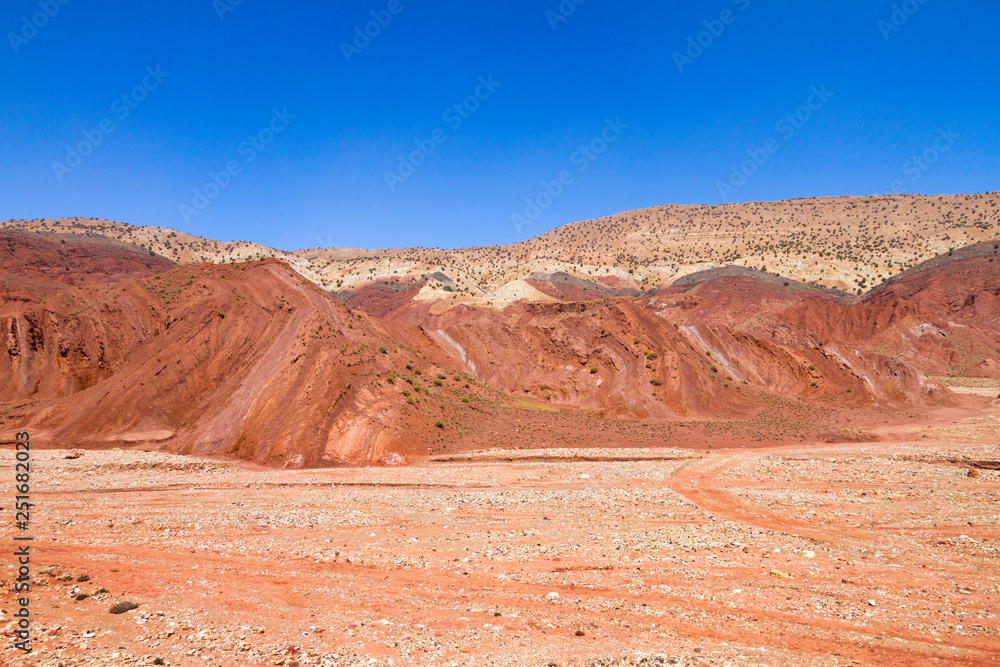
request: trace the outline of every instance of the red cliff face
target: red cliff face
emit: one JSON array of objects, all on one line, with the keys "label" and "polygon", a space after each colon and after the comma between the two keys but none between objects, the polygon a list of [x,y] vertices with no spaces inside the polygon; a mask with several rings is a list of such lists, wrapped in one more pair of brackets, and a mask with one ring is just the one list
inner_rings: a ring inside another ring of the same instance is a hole
[{"label": "red cliff face", "polygon": [[0,319],[6,338],[6,353],[0,357],[0,380],[7,409],[0,429],[31,428],[47,441],[96,446],[159,442],[177,452],[228,455],[271,464],[317,465],[378,460],[389,448],[398,411],[386,402],[383,389],[373,381],[401,353],[370,315],[353,312],[275,260],[236,266],[187,266],[150,278],[133,278],[98,287],[54,294],[42,304],[32,304]]},{"label": "red cliff face", "polygon": [[[73,239],[65,244],[28,235],[0,240],[0,252],[8,248],[0,274],[0,325],[5,344],[0,353],[0,438],[22,427],[34,430],[36,439],[52,444],[98,447],[139,445],[295,467],[369,463],[434,450],[446,421],[459,425],[469,444],[481,433],[509,428],[489,406],[516,399],[594,417],[670,422],[748,419],[773,409],[781,401],[851,410],[881,405],[947,403],[955,397],[924,374],[949,372],[997,376],[1000,355],[999,264],[986,255],[958,259],[904,275],[861,300],[746,272],[716,272],[643,296],[607,296],[589,301],[520,302],[503,309],[413,301],[419,285],[362,289],[349,301],[378,315],[353,310],[276,260],[220,265],[174,266],[137,248]],[[572,297],[581,286],[557,276],[562,295]]]}]

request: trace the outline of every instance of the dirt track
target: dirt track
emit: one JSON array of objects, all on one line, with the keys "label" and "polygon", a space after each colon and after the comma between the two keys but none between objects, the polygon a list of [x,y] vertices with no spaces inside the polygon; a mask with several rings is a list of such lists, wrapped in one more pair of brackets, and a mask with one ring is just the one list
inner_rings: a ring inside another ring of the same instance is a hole
[{"label": "dirt track", "polygon": [[[1000,663],[1000,515],[1000,472],[983,468],[969,478],[970,464],[997,459],[995,416],[951,425],[946,438],[899,444],[812,445],[793,448],[697,452],[676,450],[518,451],[484,453],[503,462],[428,462],[414,467],[267,472],[218,462],[125,451],[88,452],[72,461],[59,451],[36,452],[35,653],[24,657],[4,644],[0,665],[150,665],[156,656],[173,665],[285,664],[572,665],[623,664],[758,665],[939,664],[983,665]],[[128,598],[142,606],[118,617],[107,613],[112,602]],[[11,569],[3,562],[4,613],[11,612]],[[109,591],[73,601],[102,587]]]}]

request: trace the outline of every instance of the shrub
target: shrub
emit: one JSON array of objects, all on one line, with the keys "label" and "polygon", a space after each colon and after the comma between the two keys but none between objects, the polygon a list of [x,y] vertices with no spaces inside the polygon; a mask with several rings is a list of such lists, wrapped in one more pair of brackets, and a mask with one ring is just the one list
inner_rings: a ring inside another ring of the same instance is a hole
[{"label": "shrub", "polygon": [[598,372],[599,369],[597,367],[593,367],[590,369],[590,373],[593,374],[599,373]]},{"label": "shrub", "polygon": [[226,314],[222,311],[220,310],[218,311],[217,311],[216,315],[221,318],[225,318]]},{"label": "shrub", "polygon": [[716,365],[712,365],[710,368],[710,370],[714,373],[718,371],[718,369]]},{"label": "shrub", "polygon": [[385,354],[387,354],[387,349],[385,346],[381,346],[378,348],[380,353]]},{"label": "shrub", "polygon": [[133,601],[123,601],[115,604],[110,607],[109,612],[113,614],[121,614],[139,607],[140,605]]},{"label": "shrub", "polygon": [[471,403],[471,399],[468,397],[464,397],[463,399],[462,397],[462,402],[466,404],[470,404]]},{"label": "shrub", "polygon": [[443,381],[440,379],[435,379],[433,382],[434,385],[439,387],[443,386]]},{"label": "shrub", "polygon": [[82,601],[88,598],[89,596],[88,594],[84,593],[78,593],[74,598],[75,601]]},{"label": "shrub", "polygon": [[387,376],[387,380],[390,384],[394,383],[396,378],[398,377],[398,373],[395,371],[390,371]]},{"label": "shrub", "polygon": [[435,427],[439,428],[440,429],[444,429],[445,425],[443,421],[438,420],[434,422]]},{"label": "shrub", "polygon": [[811,364],[808,366],[808,370],[811,371],[815,371],[816,368],[815,365]]},{"label": "shrub", "polygon": [[90,576],[86,574],[82,574],[75,580],[78,582],[87,582],[90,580]]}]

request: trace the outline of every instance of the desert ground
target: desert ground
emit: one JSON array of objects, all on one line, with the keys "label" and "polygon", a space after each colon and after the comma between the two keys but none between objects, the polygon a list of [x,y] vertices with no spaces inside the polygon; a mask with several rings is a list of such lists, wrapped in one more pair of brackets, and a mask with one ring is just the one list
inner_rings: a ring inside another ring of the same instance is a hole
[{"label": "desert ground", "polygon": [[[614,448],[500,449],[428,457],[407,466],[288,470],[268,469],[245,463],[121,449],[99,451],[43,450],[33,451],[33,653],[12,649],[13,564],[3,559],[0,627],[7,627],[0,664],[13,666],[148,665],[758,665],[994,665],[1000,662],[1000,409],[917,428],[879,443],[818,443],[749,449]],[[128,599],[139,607],[119,615],[109,613],[110,606]],[[13,450],[0,453],[0,469],[13,469]],[[11,545],[11,522],[3,521],[3,543]]]}]

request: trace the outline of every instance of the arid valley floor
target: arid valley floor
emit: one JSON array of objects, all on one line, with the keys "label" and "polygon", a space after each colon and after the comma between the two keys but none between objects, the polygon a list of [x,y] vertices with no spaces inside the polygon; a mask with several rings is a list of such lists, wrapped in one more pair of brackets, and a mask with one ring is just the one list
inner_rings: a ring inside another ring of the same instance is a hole
[{"label": "arid valley floor", "polygon": [[[754,449],[511,449],[435,457],[404,467],[274,470],[230,462],[124,450],[35,452],[35,651],[25,657],[5,640],[0,665],[143,665],[273,665],[987,665],[1000,663],[1000,454],[996,441],[1000,417],[995,401],[992,412],[961,416],[903,434],[910,440]],[[120,616],[107,613],[111,604],[132,599],[139,607]],[[10,620],[9,581],[3,581],[3,626]],[[0,466],[9,468],[14,454],[5,449]]]}]

